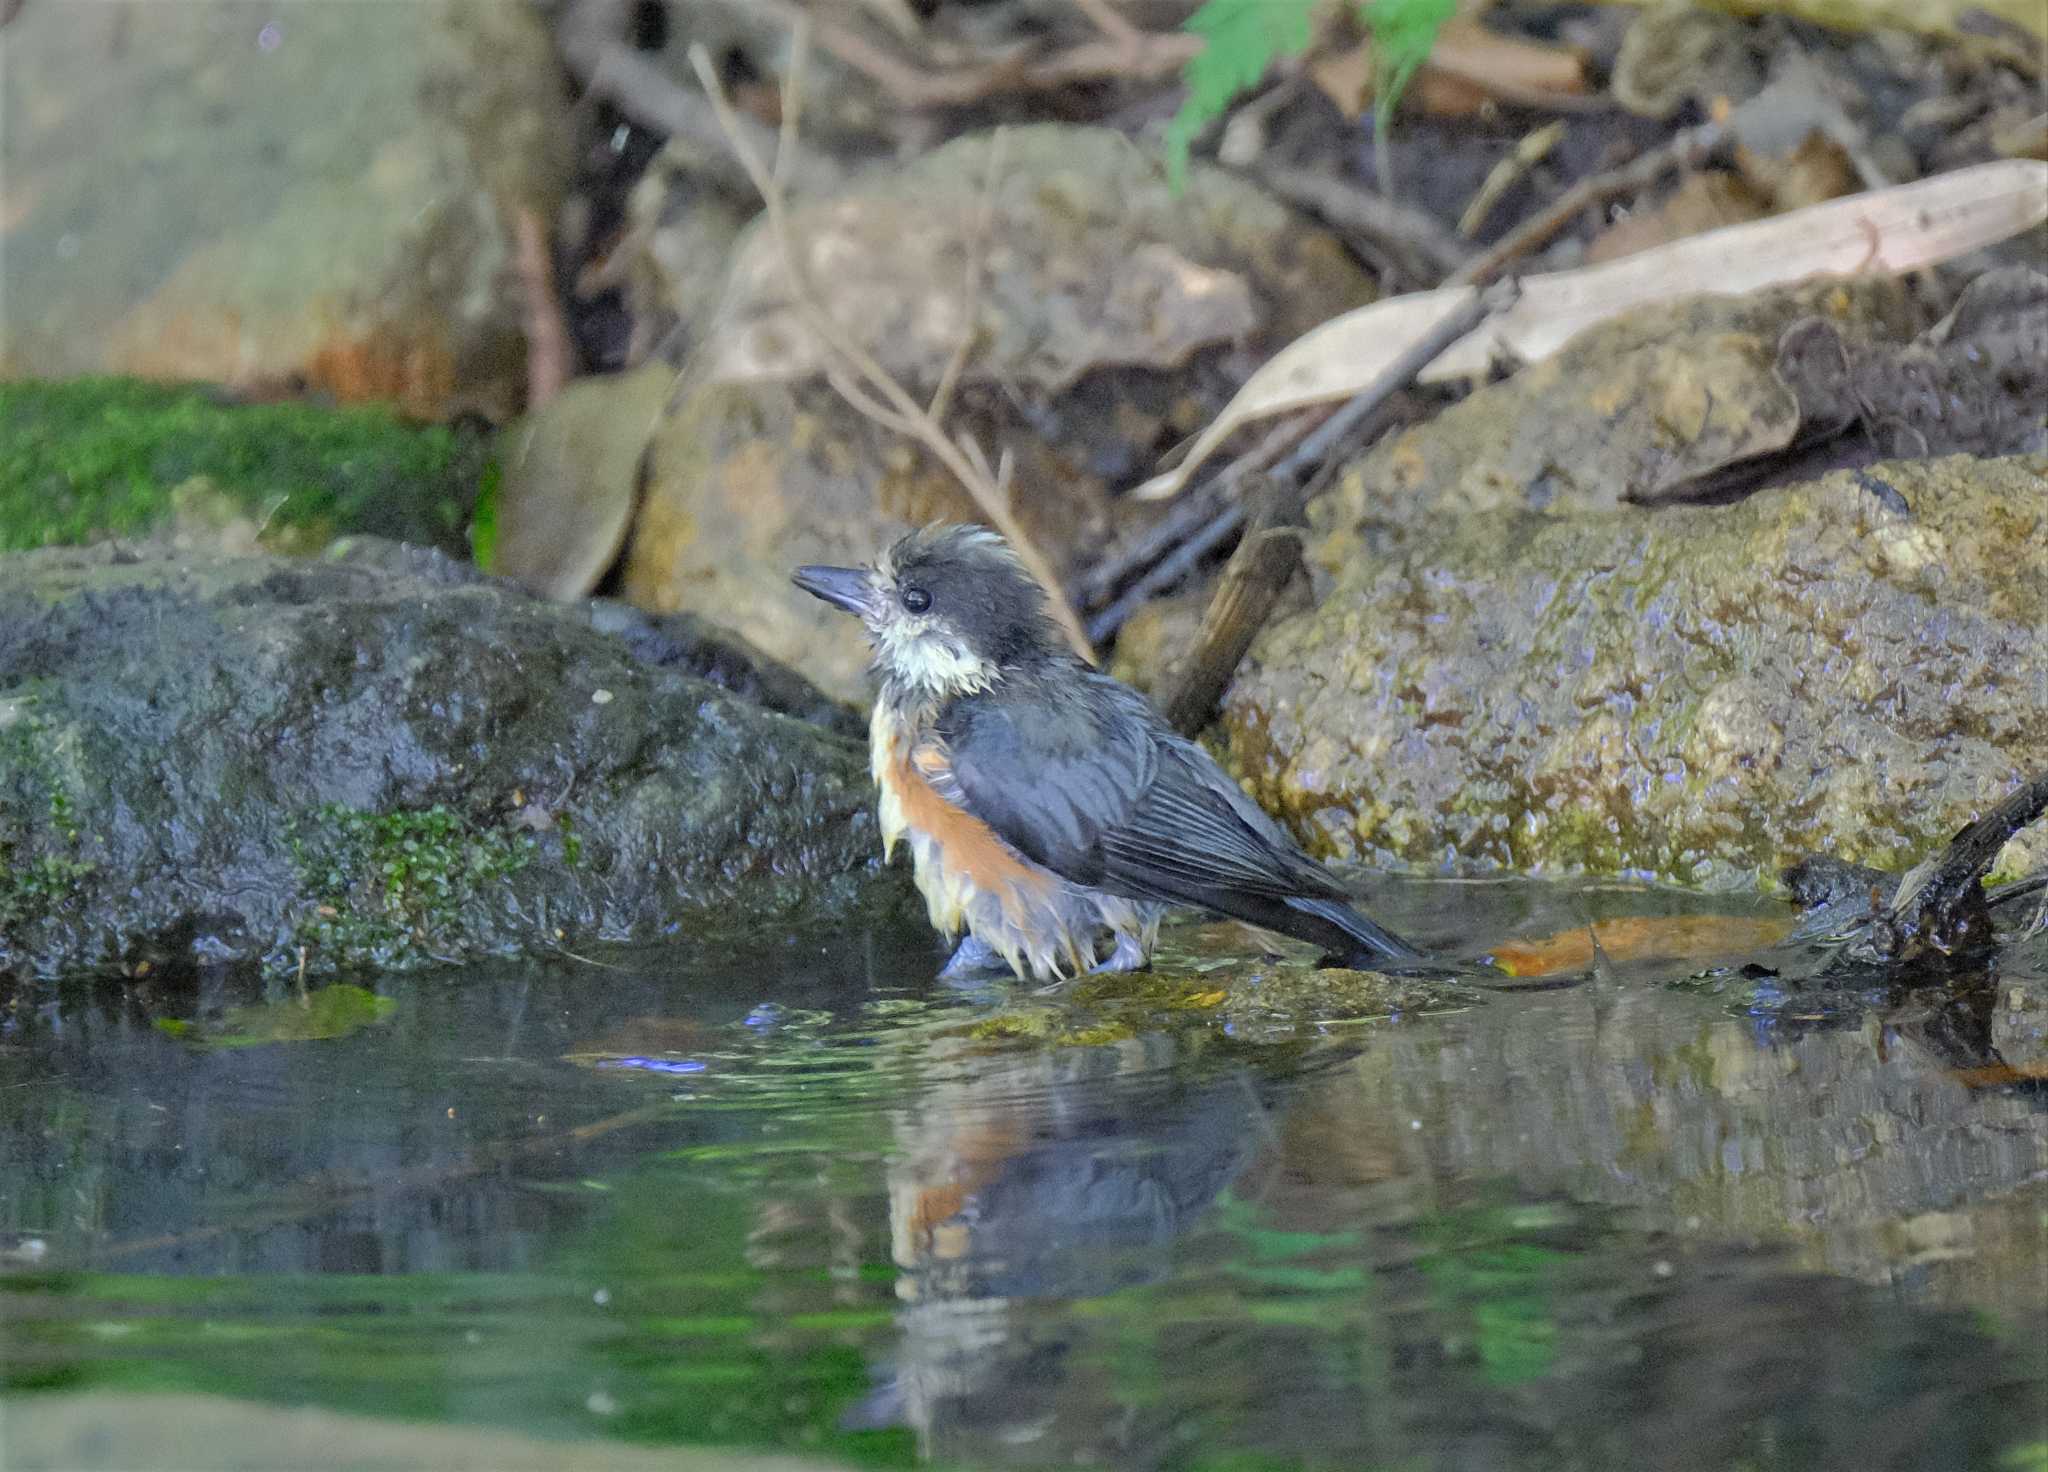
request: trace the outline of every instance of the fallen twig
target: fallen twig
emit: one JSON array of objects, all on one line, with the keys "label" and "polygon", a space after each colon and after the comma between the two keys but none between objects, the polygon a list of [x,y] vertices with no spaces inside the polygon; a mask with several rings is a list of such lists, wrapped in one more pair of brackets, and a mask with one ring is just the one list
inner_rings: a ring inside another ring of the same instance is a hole
[{"label": "fallen twig", "polygon": [[1457,227],[1458,234],[1468,239],[1476,236],[1503,195],[1530,172],[1564,137],[1565,126],[1562,120],[1554,120],[1527,135],[1495,165],[1460,215]]},{"label": "fallen twig", "polygon": [[527,344],[527,412],[538,409],[556,395],[574,373],[575,354],[555,284],[555,278],[546,227],[532,207],[522,204],[514,210],[515,240],[515,268],[523,296],[525,333]]},{"label": "fallen twig", "polygon": [[1680,132],[1660,146],[1620,166],[1579,181],[1544,210],[1524,221],[1489,249],[1470,260],[1444,281],[1445,286],[1484,284],[1492,280],[1516,260],[1547,243],[1586,210],[1611,199],[1651,187],[1666,171],[1702,165],[1729,137],[1728,124],[1712,121]]},{"label": "fallen twig", "polygon": [[771,169],[749,143],[702,44],[692,44],[688,55],[730,145],[763,201],[765,215],[798,312],[840,365],[826,376],[851,406],[874,422],[925,447],[957,479],[983,513],[1004,536],[1047,595],[1051,609],[1078,653],[1092,661],[1093,649],[1050,564],[1011,510],[1004,480],[972,440],[955,441],[891,373],[830,314],[811,279],[793,234],[786,198],[786,184],[794,163],[802,98],[801,81],[810,38],[807,19],[796,27],[782,105],[782,127]]},{"label": "fallen twig", "polygon": [[794,0],[745,0],[749,4],[794,25],[813,25],[818,41],[839,60],[881,86],[898,105],[914,109],[969,105],[1000,94],[1055,90],[1079,82],[1105,80],[1156,81],[1178,70],[1205,45],[1202,38],[1179,33],[1152,33],[1128,27],[1129,35],[1110,35],[1034,60],[1008,58],[945,72],[927,72],[848,28],[828,20],[815,20]]},{"label": "fallen twig", "polygon": [[1253,473],[1265,471],[1328,416],[1329,410],[1317,407],[1274,426],[1256,445],[1224,466],[1120,551],[1102,560],[1083,580],[1078,600],[1084,608],[1098,608],[1110,601],[1126,580],[1147,570],[1207,524],[1226,500],[1236,495],[1240,480]]},{"label": "fallen twig", "polygon": [[1208,605],[1192,650],[1159,699],[1160,710],[1175,729],[1190,737],[1206,726],[1242,659],[1301,564],[1301,505],[1294,488],[1269,477],[1263,490],[1244,499],[1256,503],[1251,524],[1227,564]]},{"label": "fallen twig", "polygon": [[977,341],[979,312],[985,272],[987,242],[992,229],[996,188],[999,183],[1007,138],[1007,131],[999,126],[991,136],[989,157],[977,214],[968,247],[960,339],[945,366],[925,411],[933,423],[944,424],[955,387]]},{"label": "fallen twig", "polygon": [[[1506,283],[1489,292],[1475,294],[1434,324],[1346,405],[1315,428],[1270,473],[1282,483],[1301,483],[1324,463],[1339,442],[1395,393],[1410,384],[1431,361],[1490,317],[1512,305],[1516,290]],[[1248,512],[1240,500],[1223,507],[1213,519],[1140,578],[1116,602],[1090,622],[1089,633],[1099,641],[1111,637],[1147,600],[1185,577],[1211,551],[1223,544],[1243,526]]]},{"label": "fallen twig", "polygon": [[1259,183],[1286,201],[1309,211],[1339,232],[1360,236],[1400,261],[1404,269],[1419,284],[1433,285],[1465,265],[1473,252],[1428,214],[1321,171],[1261,164],[1252,171]]},{"label": "fallen twig", "polygon": [[[557,25],[556,36],[566,63],[590,96],[605,99],[642,127],[698,146],[705,175],[722,188],[737,193],[747,188],[750,180],[736,160],[729,160],[716,114],[706,98],[678,84],[653,60],[624,43],[624,36],[633,0],[572,0]],[[792,183],[799,193],[821,190],[838,181],[839,170],[826,160],[807,160],[797,169]],[[773,136],[765,126],[750,118],[737,118],[734,129],[760,152]]]}]

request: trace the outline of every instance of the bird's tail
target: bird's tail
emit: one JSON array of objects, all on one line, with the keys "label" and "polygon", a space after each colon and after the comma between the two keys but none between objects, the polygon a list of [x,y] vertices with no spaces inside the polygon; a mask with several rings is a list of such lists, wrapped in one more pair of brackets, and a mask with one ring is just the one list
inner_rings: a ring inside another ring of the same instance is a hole
[{"label": "bird's tail", "polygon": [[1424,958],[1422,950],[1384,928],[1340,900],[1293,897],[1284,902],[1287,908],[1319,924],[1290,926],[1296,935],[1325,944],[1349,961],[1410,961]]}]

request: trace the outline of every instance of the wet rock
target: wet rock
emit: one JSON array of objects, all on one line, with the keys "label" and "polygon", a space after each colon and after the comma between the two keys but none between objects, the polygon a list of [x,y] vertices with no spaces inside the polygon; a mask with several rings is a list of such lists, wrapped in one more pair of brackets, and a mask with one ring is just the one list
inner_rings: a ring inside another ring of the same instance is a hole
[{"label": "wet rock", "polygon": [[0,973],[44,975],[144,958],[157,970],[202,934],[221,959],[296,964],[301,946],[314,971],[573,945],[581,938],[644,937],[830,915],[892,899],[902,887],[877,864],[863,750],[814,724],[762,711],[676,669],[682,642],[671,638],[663,660],[595,627],[590,612],[550,605],[421,550],[370,542],[310,564],[257,555],[206,560],[102,548],[17,554],[0,567]]},{"label": "wet rock", "polygon": [[655,615],[611,599],[596,599],[585,605],[592,628],[621,639],[636,660],[654,667],[675,670],[706,681],[763,708],[815,724],[855,741],[866,741],[868,721],[865,711],[832,699],[798,672],[765,654],[738,635],[694,614]]},{"label": "wet rock", "polygon": [[[1346,564],[1316,611],[1269,628],[1227,698],[1221,723],[1235,767],[1254,793],[1330,855],[1427,866],[1645,873],[1691,882],[1740,881],[1817,852],[1896,871],[1918,863],[2040,765],[2048,714],[2048,462],[2038,457],[1985,461],[1962,458],[1887,466],[1757,495],[1735,506],[1545,518],[1510,512],[1471,516],[1415,536],[1399,558]],[[2048,862],[2048,839],[2037,829],[2014,840],[1995,873],[2021,875]],[[1326,563],[1339,536],[1310,551]]]},{"label": "wet rock", "polygon": [[513,220],[520,209],[551,220],[563,184],[562,85],[543,23],[533,8],[490,0],[425,0],[407,5],[272,8],[232,0],[204,6],[27,5],[8,25],[4,64],[9,173],[3,286],[12,309],[0,374],[112,372],[229,382],[305,384],[343,400],[388,399],[435,417],[459,403],[499,411],[515,403],[525,375],[520,298],[510,279]]},{"label": "wet rock", "polygon": [[0,551],[89,542],[110,536],[157,538],[185,548],[310,552],[344,533],[375,534],[462,552],[480,485],[490,476],[490,447],[482,437],[453,428],[410,424],[380,405],[335,409],[295,403],[238,403],[210,388],[114,378],[0,383]]},{"label": "wet rock", "polygon": [[[1012,498],[1020,520],[1064,574],[1096,551],[1127,511],[1112,494],[1146,474],[1159,452],[1203,424],[1255,361],[1315,322],[1370,297],[1370,286],[1333,240],[1236,178],[1199,167],[1177,200],[1152,160],[1107,130],[1044,126],[1008,130],[991,188],[990,138],[969,137],[796,212],[794,230],[825,299],[852,336],[870,345],[920,402],[930,399],[962,339],[971,338],[948,426],[1016,459]],[[821,378],[814,340],[794,310],[768,238],[758,231],[744,240],[694,387],[652,441],[646,499],[626,554],[626,595],[646,608],[692,610],[731,626],[843,697],[859,691],[867,656],[857,627],[787,590],[788,569],[800,563],[865,561],[902,526],[938,519],[984,519],[952,478],[925,453],[853,412]],[[979,292],[968,292],[968,266],[979,241],[984,267]]]}]

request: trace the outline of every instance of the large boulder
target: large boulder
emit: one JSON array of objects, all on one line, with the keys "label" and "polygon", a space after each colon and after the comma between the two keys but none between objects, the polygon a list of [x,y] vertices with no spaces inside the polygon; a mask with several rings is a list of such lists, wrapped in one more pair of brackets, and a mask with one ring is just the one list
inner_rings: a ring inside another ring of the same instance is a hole
[{"label": "large boulder", "polygon": [[[1334,240],[1245,182],[1215,168],[1194,168],[1185,195],[1174,196],[1156,162],[1111,130],[1046,125],[1018,128],[960,139],[901,168],[877,171],[795,211],[792,230],[825,307],[923,403],[930,400],[965,342],[947,427],[1016,458],[1011,497],[1018,519],[1063,576],[1094,557],[1133,511],[1116,493],[1149,474],[1160,452],[1206,423],[1256,362],[1317,322],[1370,299],[1372,285]],[[989,519],[928,453],[855,412],[821,376],[827,364],[791,293],[773,239],[757,227],[737,250],[725,296],[690,371],[690,387],[649,445],[646,493],[625,555],[625,593],[645,608],[693,610],[728,624],[843,697],[859,691],[867,656],[857,625],[787,590],[788,569],[803,562],[861,562],[903,527],[933,520]]]},{"label": "large boulder", "polygon": [[391,399],[420,414],[441,415],[461,402],[497,412],[516,400],[525,379],[521,300],[512,267],[518,213],[552,221],[567,172],[563,81],[538,9],[496,0],[414,0],[398,5],[28,5],[8,20],[0,64],[8,168],[0,280],[10,311],[0,375],[104,373],[311,386],[343,400]]},{"label": "large boulder", "polygon": [[835,915],[899,898],[903,885],[880,869],[862,744],[819,723],[753,706],[684,669],[700,669],[836,724],[836,710],[786,674],[749,674],[734,650],[692,651],[689,633],[613,609],[550,605],[430,552],[374,543],[306,563],[253,554],[201,560],[122,548],[56,549],[0,558],[0,971],[29,976],[119,965],[132,974],[194,956],[332,968],[426,960]]},{"label": "large boulder", "polygon": [[[1267,629],[1227,697],[1221,724],[1235,768],[1256,795],[1330,855],[1426,867],[1645,873],[1688,882],[1736,882],[1816,851],[1895,870],[1910,866],[2048,759],[2048,458],[1952,458],[1845,471],[1726,507],[1615,511],[1555,519],[1517,511],[1477,513],[1413,532],[1393,560],[1346,557],[1317,608]],[[2009,846],[2000,868],[2009,874],[2048,864],[2048,835],[2037,829]]]}]

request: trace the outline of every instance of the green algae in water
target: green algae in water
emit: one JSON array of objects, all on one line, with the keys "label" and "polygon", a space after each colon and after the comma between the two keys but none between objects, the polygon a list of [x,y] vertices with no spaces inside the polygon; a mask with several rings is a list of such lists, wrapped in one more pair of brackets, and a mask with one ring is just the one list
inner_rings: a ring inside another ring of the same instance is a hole
[{"label": "green algae in water", "polygon": [[346,1037],[386,1019],[397,1006],[393,1000],[352,984],[334,984],[283,1000],[230,1008],[218,1029],[207,1029],[179,1019],[159,1018],[154,1024],[159,1030],[182,1039],[224,1047],[248,1047],[272,1043],[334,1040]]},{"label": "green algae in water", "polygon": [[231,403],[211,388],[114,378],[0,384],[0,551],[91,542],[104,537],[147,535],[173,518],[173,491],[201,479],[288,545],[316,545],[342,532],[374,533],[461,551],[470,513],[490,475],[489,450],[483,439],[445,427],[410,424],[381,406],[330,408],[294,403]]}]

